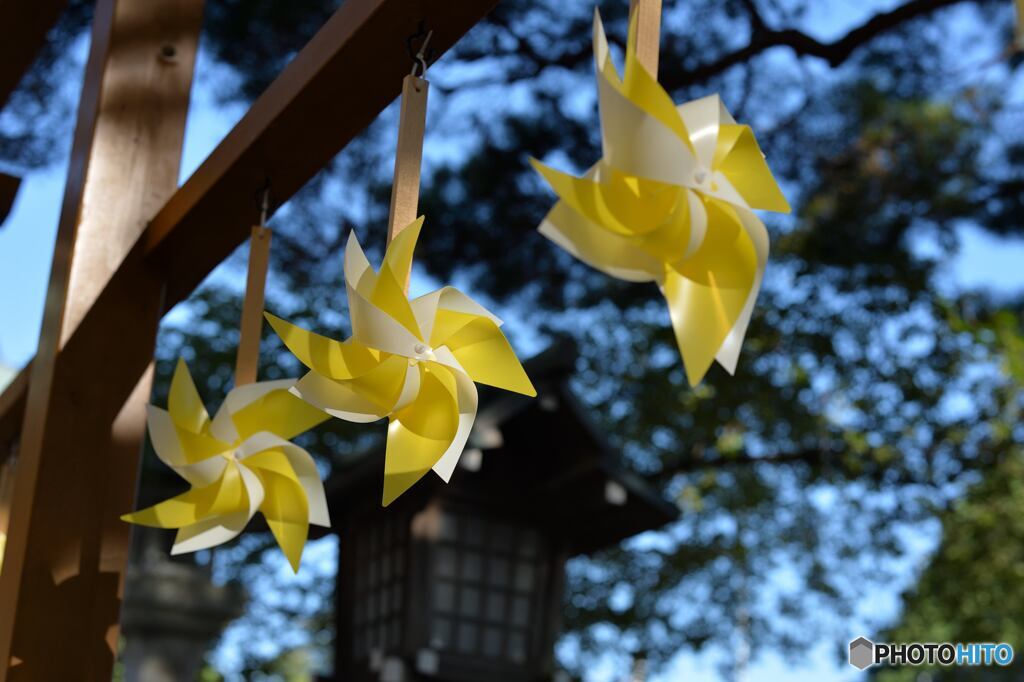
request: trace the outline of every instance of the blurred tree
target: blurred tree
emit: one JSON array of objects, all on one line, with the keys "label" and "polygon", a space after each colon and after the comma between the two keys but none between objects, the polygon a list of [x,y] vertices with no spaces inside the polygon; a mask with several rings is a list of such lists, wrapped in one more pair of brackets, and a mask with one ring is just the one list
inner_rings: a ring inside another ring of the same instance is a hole
[{"label": "blurred tree", "polygon": [[84,65],[78,63],[74,48],[84,37],[83,33],[91,20],[93,4],[82,0],[71,0],[65,12],[50,32],[46,43],[36,60],[0,113],[0,162],[25,171],[53,163],[70,149],[73,106],[77,104],[77,93],[61,87],[69,82],[81,82],[73,74]]},{"label": "blurred tree", "polygon": [[[1024,623],[1019,616],[1024,608],[1024,589],[1021,578],[1024,573],[1024,455],[1020,435],[1020,395],[1024,385],[1024,335],[1019,316],[1006,309],[970,326],[978,341],[1004,351],[1003,372],[1014,380],[1003,387],[1005,412],[991,423],[993,439],[1003,442],[1003,455],[995,466],[979,475],[979,480],[961,497],[952,501],[942,512],[942,541],[915,586],[904,594],[901,622],[883,634],[887,641],[968,642],[1009,642],[1017,649],[1024,640]],[[1020,679],[1024,666],[1019,655],[1008,668],[945,669],[937,667],[927,671],[935,682],[997,682]],[[914,682],[920,670],[882,670],[874,677],[881,682]]]},{"label": "blurred tree", "polygon": [[[813,3],[802,0],[692,0],[665,4],[660,77],[679,102],[718,90],[739,120],[750,123],[796,208],[792,218],[767,217],[774,242],[771,263],[735,379],[716,370],[694,391],[686,386],[664,307],[654,287],[612,281],[570,258],[534,232],[553,198],[525,161],[531,153],[560,167],[597,160],[599,144],[590,42],[592,3],[506,0],[429,73],[433,83],[422,209],[428,220],[419,253],[423,276],[459,283],[502,313],[520,349],[539,349],[552,335],[571,334],[581,342],[578,386],[635,469],[661,485],[686,511],[678,526],[572,564],[563,661],[580,674],[598,658],[645,659],[654,670],[681,650],[714,647],[728,652],[739,637],[756,654],[767,649],[794,656],[825,640],[844,644],[865,593],[899,579],[913,550],[904,535],[940,517],[951,534],[948,510],[979,480],[1004,487],[1020,432],[1005,416],[1020,404],[1004,362],[1014,347],[984,339],[976,323],[1013,304],[956,290],[948,267],[967,228],[1011,238],[1022,234],[1024,144],[1013,89],[1021,57],[1012,50],[1012,4],[1001,0],[903,0],[897,3]],[[383,244],[396,116],[389,110],[277,215],[269,309],[325,332],[346,332],[340,255],[350,228],[379,256]],[[225,101],[251,101],[314,32],[336,3],[325,0],[209,0],[203,47],[231,71],[216,88]],[[166,322],[158,349],[158,403],[176,354],[184,355],[212,403],[231,383],[239,284],[216,275],[186,304],[187,314]],[[67,125],[40,131],[27,104],[3,113],[24,138],[3,137],[4,160],[29,166],[46,162],[33,141],[65,139]],[[380,430],[333,422],[308,437],[326,471],[381,436]],[[256,582],[276,575],[258,536],[216,553],[220,572]],[[308,594],[268,605],[247,623],[257,633],[273,633],[282,613],[305,618],[325,603],[322,580],[287,588]],[[263,358],[265,379],[297,373],[299,367],[268,337]],[[600,7],[611,39],[622,49],[627,1],[605,0]],[[267,651],[249,637],[251,670],[304,641]],[[53,83],[61,62],[42,60],[29,82]],[[724,658],[724,676],[744,663]]]}]

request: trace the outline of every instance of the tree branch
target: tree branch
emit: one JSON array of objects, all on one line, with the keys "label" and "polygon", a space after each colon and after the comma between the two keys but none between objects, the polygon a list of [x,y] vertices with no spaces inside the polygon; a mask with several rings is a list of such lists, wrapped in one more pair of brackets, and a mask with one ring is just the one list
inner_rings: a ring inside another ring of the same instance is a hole
[{"label": "tree branch", "polygon": [[[824,60],[834,68],[846,61],[856,50],[882,34],[920,17],[928,15],[941,8],[965,2],[965,0],[911,0],[887,12],[880,13],[833,42],[824,43],[801,31],[794,29],[775,30],[766,26],[753,0],[743,0],[750,14],[752,34],[750,43],[744,47],[726,54],[711,62],[691,69],[680,70],[664,79],[663,84],[669,91],[705,81],[774,47],[789,47],[797,56],[813,56]],[[975,0],[981,4],[990,0]]]},{"label": "tree branch", "polygon": [[[749,15],[751,38],[749,44],[719,57],[711,62],[688,69],[682,67],[664,74],[660,81],[667,90],[672,91],[704,82],[775,47],[788,47],[798,56],[818,57],[834,68],[842,64],[858,49],[883,34],[896,29],[909,22],[929,15],[942,8],[969,2],[980,5],[1005,0],[911,0],[889,11],[877,14],[835,41],[823,42],[797,29],[774,29],[768,26],[755,0],[740,0]],[[593,58],[589,42],[581,43],[578,48],[567,50],[554,57],[546,57],[515,33],[507,22],[495,21],[496,25],[505,29],[516,40],[512,52],[528,59],[533,65],[505,73],[500,82],[511,83],[535,78],[539,70],[552,67],[575,69],[579,64]],[[469,62],[503,56],[495,52],[482,50],[478,53],[468,52],[460,54],[460,59]],[[489,76],[478,82],[463,82],[439,87],[449,92],[455,89],[495,83],[493,77]]]},{"label": "tree branch", "polygon": [[687,459],[672,467],[671,474],[691,472],[729,467],[739,467],[763,464],[781,464],[804,463],[810,464],[822,462],[830,455],[837,453],[815,448],[763,457],[759,457],[744,453],[732,456],[722,456],[712,460],[706,459]]},{"label": "tree branch", "polygon": [[739,0],[748,12],[752,36],[756,37],[769,30],[765,21],[756,4],[756,0]]}]

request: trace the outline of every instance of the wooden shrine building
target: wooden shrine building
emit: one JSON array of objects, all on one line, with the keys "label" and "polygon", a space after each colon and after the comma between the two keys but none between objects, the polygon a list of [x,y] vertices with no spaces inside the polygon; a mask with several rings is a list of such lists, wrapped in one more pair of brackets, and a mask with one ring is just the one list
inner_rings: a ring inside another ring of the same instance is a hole
[{"label": "wooden shrine building", "polygon": [[524,364],[538,390],[538,399],[493,390],[482,392],[480,410],[469,444],[449,485],[431,473],[387,509],[380,506],[384,453],[378,449],[333,476],[327,491],[340,548],[336,602],[335,680],[348,682],[434,680],[449,682],[539,682],[553,680],[555,639],[560,632],[566,559],[574,555],[595,551],[675,519],[678,511],[643,480],[627,472],[572,391],[569,380],[577,359],[574,346],[567,342],[555,346]]}]

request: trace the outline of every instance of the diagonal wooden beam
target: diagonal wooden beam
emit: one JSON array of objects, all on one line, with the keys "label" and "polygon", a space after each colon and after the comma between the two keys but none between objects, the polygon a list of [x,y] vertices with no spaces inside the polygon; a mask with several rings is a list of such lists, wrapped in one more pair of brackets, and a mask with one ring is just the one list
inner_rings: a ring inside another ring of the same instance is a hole
[{"label": "diagonal wooden beam", "polygon": [[0,110],[5,106],[10,95],[16,88],[35,60],[45,43],[48,32],[57,21],[67,6],[67,0],[0,0],[0,32],[2,36],[0,43]]},{"label": "diagonal wooden beam", "polygon": [[19,177],[0,172],[0,227],[6,219],[12,207],[18,191],[21,181]]},{"label": "diagonal wooden beam", "polygon": [[31,363],[20,371],[0,395],[0,465],[9,454],[10,445],[16,440],[21,429],[31,369]]},{"label": "diagonal wooden beam", "polygon": [[396,98],[412,65],[405,43],[422,25],[434,31],[429,45],[442,54],[495,6],[499,0],[347,0],[253,105],[251,109],[155,217],[147,233],[146,252],[163,266],[168,283],[166,303],[168,309],[186,296],[247,237],[256,214],[254,194],[269,178],[273,202],[286,201],[318,172]]}]

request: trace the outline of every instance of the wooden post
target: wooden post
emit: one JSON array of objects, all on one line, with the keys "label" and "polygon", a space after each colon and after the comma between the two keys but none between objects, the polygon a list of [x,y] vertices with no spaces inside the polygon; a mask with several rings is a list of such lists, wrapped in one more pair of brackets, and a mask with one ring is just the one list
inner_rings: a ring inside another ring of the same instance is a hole
[{"label": "wooden post", "polygon": [[266,281],[272,235],[271,229],[261,226],[257,226],[252,228],[246,286],[241,317],[239,343],[236,358],[235,387],[256,382],[257,376],[260,344],[262,328]]},{"label": "wooden post", "polygon": [[660,45],[660,29],[662,9],[662,0],[631,0],[631,13],[637,12],[637,55],[640,62],[656,80],[658,73]]},{"label": "wooden post", "polygon": [[[203,0],[98,0],[58,232],[39,348],[32,365],[19,448],[5,558],[0,578],[0,680],[110,680],[118,639],[118,613],[130,530],[118,516],[133,507],[138,462],[151,386],[153,345],[163,305],[163,279],[146,260],[143,234],[151,218],[176,189],[195,54],[201,23]],[[130,281],[132,286],[108,287],[111,281]]]},{"label": "wooden post", "polygon": [[[3,454],[7,458],[0,463],[0,569],[2,569],[9,519],[10,504],[13,493],[14,473],[14,468],[16,464],[16,457],[14,453],[15,445],[7,445],[12,451]],[[1,443],[0,448],[5,446]]]},{"label": "wooden post", "polygon": [[32,364],[29,362],[8,385],[6,389],[0,393],[0,464],[7,455],[5,449],[15,442],[20,436]]}]

